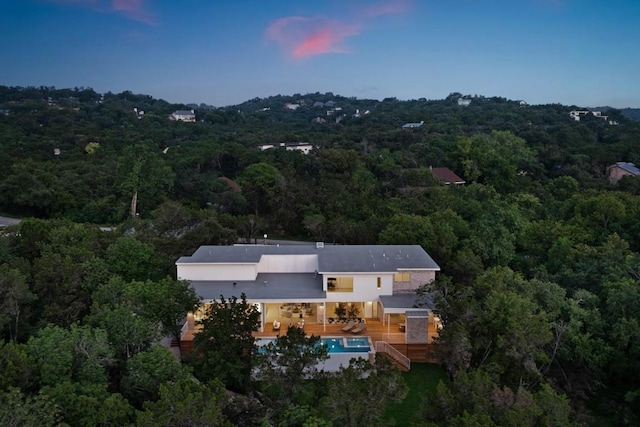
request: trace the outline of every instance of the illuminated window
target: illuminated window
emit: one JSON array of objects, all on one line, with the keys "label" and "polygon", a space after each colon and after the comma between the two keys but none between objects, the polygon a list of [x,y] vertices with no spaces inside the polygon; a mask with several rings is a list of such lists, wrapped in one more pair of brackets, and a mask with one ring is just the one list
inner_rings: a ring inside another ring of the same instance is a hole
[{"label": "illuminated window", "polygon": [[407,282],[411,281],[411,274],[409,273],[395,273],[394,277],[394,281],[399,282]]},{"label": "illuminated window", "polygon": [[381,289],[381,285],[382,285],[381,281],[381,277],[377,277],[377,289]]},{"label": "illuminated window", "polygon": [[337,277],[333,278],[327,278],[327,287],[328,291],[333,292],[353,292],[353,277]]}]

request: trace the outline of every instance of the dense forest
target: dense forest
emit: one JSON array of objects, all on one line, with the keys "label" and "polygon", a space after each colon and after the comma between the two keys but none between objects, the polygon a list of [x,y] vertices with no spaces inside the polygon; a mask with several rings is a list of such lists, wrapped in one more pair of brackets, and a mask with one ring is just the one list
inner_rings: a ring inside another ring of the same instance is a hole
[{"label": "dense forest", "polygon": [[[450,379],[425,398],[414,418],[415,426],[578,425],[638,425],[640,417],[640,177],[625,177],[613,184],[606,177],[606,167],[620,161],[640,163],[640,124],[617,109],[602,110],[608,119],[587,114],[575,121],[569,111],[586,109],[577,106],[531,105],[519,100],[454,93],[442,100],[354,99],[328,93],[256,98],[234,107],[179,105],[130,92],[99,94],[89,88],[0,87],[0,213],[24,219],[18,225],[0,229],[0,328],[0,425],[186,425],[189,416],[204,425],[365,425],[344,416],[327,393],[366,371],[372,398],[384,411],[382,386],[403,388],[388,367],[352,366],[338,378],[319,378],[324,387],[299,390],[282,406],[270,406],[268,399],[233,400],[228,396],[260,396],[255,387],[229,374],[240,368],[223,364],[230,354],[179,364],[157,341],[164,336],[174,336],[184,313],[198,303],[187,285],[175,279],[175,260],[203,244],[229,244],[262,236],[343,244],[420,244],[443,269],[436,281],[423,287],[433,297],[444,326],[438,341],[438,359]],[[441,185],[429,168],[447,166],[467,182],[461,186]],[[311,153],[260,146],[301,142],[313,145]],[[170,121],[171,112],[194,108],[196,122]],[[285,390],[296,381],[262,380],[263,389]],[[366,425],[384,425],[382,413],[369,411]],[[309,345],[302,336],[291,336],[285,346]],[[405,129],[402,124],[422,122],[421,126]],[[247,351],[229,344],[227,350]]]}]

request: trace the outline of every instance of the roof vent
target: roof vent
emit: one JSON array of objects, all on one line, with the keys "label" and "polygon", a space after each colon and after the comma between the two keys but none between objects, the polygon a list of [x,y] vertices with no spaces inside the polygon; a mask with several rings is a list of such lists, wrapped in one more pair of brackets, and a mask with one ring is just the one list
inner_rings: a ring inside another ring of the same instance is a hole
[{"label": "roof vent", "polygon": [[316,247],[317,249],[321,249],[324,248],[324,242],[316,242]]}]

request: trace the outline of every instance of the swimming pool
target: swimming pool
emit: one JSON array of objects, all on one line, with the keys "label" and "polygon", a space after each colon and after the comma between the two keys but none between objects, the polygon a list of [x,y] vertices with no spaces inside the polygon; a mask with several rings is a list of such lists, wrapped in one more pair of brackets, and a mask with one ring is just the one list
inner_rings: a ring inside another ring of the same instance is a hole
[{"label": "swimming pool", "polygon": [[[367,353],[371,351],[372,346],[368,336],[360,336],[358,337],[322,337],[321,340],[322,344],[328,348],[328,353]],[[259,347],[275,341],[275,338],[259,338],[256,343]]]},{"label": "swimming pool", "polygon": [[370,343],[368,337],[362,337],[326,337],[321,339],[323,345],[327,346],[330,353],[368,353],[371,349]]},{"label": "swimming pool", "polygon": [[[345,367],[349,367],[351,359],[358,358],[363,358],[368,360],[374,364],[375,352],[374,347],[370,337],[366,336],[349,337],[343,336],[331,336],[329,337],[321,337],[321,343],[328,348],[328,359],[318,364],[317,368],[326,372],[336,372]],[[255,341],[258,347],[266,345],[271,342],[275,342],[276,338],[259,338]],[[257,352],[261,352],[260,347]]]}]

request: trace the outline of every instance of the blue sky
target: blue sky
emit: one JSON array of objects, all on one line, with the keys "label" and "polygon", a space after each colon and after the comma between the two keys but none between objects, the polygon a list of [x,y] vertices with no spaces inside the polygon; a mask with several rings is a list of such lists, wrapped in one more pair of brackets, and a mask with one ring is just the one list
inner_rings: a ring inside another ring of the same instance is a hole
[{"label": "blue sky", "polygon": [[442,99],[452,92],[526,100],[531,104],[557,103],[582,106],[640,107],[640,23],[640,1],[546,0],[327,0],[323,1],[285,0],[0,0],[0,85],[19,86],[91,87],[100,92],[129,90],[178,103],[202,102],[218,106],[237,104],[255,97],[325,92],[361,98]]}]

